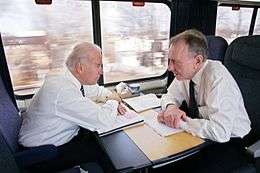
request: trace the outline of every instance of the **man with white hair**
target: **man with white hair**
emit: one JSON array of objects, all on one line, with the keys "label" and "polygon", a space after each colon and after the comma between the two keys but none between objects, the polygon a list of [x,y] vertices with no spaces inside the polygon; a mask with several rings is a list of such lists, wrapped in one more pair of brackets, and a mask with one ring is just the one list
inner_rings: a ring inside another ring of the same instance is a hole
[{"label": "man with white hair", "polygon": [[[96,84],[102,72],[102,53],[99,47],[90,43],[85,42],[75,46],[73,50],[66,60],[65,73],[58,75],[49,75],[40,89],[33,98],[25,114],[19,136],[19,141],[22,146],[27,147],[31,147],[48,144],[52,144],[58,147],[58,156],[50,163],[48,163],[52,170],[70,167],[81,163],[100,160],[101,155],[101,150],[98,146],[93,134],[89,133],[88,135],[79,133],[80,127],[93,131],[105,126],[109,126],[113,124],[117,115],[125,113],[125,108],[119,104],[117,100],[108,98],[114,98],[112,92]],[[99,101],[105,102],[102,106],[95,103]]]},{"label": "man with white hair", "polygon": [[166,94],[162,96],[161,102],[162,110],[158,116],[158,120],[168,126],[176,128],[181,128],[186,131],[201,138],[208,139],[214,142],[208,147],[201,150],[199,154],[192,157],[178,165],[182,173],[191,172],[203,173],[206,172],[216,173],[223,172],[232,172],[235,168],[240,166],[239,163],[243,163],[245,157],[243,157],[244,150],[242,138],[248,134],[251,129],[250,125],[251,123],[245,108],[241,92],[235,80],[226,68],[218,61],[207,60],[208,56],[208,47],[206,37],[200,32],[191,28],[175,36],[171,39],[168,58],[169,62],[169,70],[174,74],[175,78],[170,85]]}]

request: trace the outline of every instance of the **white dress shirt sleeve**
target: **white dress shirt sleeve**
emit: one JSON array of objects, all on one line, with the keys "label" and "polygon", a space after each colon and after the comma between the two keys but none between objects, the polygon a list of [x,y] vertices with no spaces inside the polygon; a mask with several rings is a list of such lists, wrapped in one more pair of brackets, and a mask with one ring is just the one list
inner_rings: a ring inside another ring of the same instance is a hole
[{"label": "white dress shirt sleeve", "polygon": [[66,90],[65,91],[61,91],[55,103],[55,109],[56,115],[57,115],[61,118],[63,118],[73,122],[81,126],[90,130],[96,130],[105,126],[109,127],[110,126],[114,124],[117,114],[118,101],[110,100],[101,106],[100,106],[87,97],[82,97],[81,93],[76,91]]},{"label": "white dress shirt sleeve", "polygon": [[199,107],[200,116],[205,119],[193,119],[189,118],[187,122],[181,125],[183,129],[191,133],[200,137],[210,139],[219,142],[228,142],[231,136],[231,132],[233,127],[235,116],[240,113],[239,110],[239,106],[241,102],[242,97],[237,97],[241,95],[232,85],[228,86],[226,82],[223,81],[226,79],[219,79],[212,84],[210,88],[204,88],[210,90],[209,94],[205,96],[206,98],[206,106]]},{"label": "white dress shirt sleeve", "polygon": [[86,85],[84,86],[84,90],[86,94],[85,95],[93,101],[98,102],[104,102],[106,101],[106,97],[112,94],[112,92],[106,88],[102,86],[100,86],[97,84],[95,85]]},{"label": "white dress shirt sleeve", "polygon": [[178,107],[179,107],[184,99],[183,99],[184,97],[183,92],[185,92],[184,89],[184,83],[175,79],[174,79],[170,86],[169,86],[167,94],[162,95],[161,102],[162,111],[163,110],[165,110],[167,106],[167,105],[172,104],[177,106]]},{"label": "white dress shirt sleeve", "polygon": [[102,86],[99,86],[98,84],[98,92],[97,96],[98,100],[99,101],[103,102],[106,101],[106,97],[107,97],[112,94],[112,92],[106,88]]}]

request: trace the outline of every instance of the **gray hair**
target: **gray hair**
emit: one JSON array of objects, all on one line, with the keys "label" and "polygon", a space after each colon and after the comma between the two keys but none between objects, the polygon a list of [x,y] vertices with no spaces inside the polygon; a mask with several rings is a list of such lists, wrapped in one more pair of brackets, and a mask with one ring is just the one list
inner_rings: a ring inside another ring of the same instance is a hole
[{"label": "gray hair", "polygon": [[205,61],[208,57],[208,45],[207,40],[204,34],[199,31],[194,29],[189,29],[191,30],[187,30],[171,38],[170,42],[170,46],[172,46],[174,44],[179,41],[184,41],[188,46],[189,51],[203,56],[203,61]]},{"label": "gray hair", "polygon": [[93,51],[101,51],[100,47],[94,44],[86,42],[82,42],[84,43],[77,44],[73,49],[70,54],[67,58],[65,63],[68,69],[73,70],[75,67],[77,63],[87,63],[89,59],[91,53],[92,55]]}]

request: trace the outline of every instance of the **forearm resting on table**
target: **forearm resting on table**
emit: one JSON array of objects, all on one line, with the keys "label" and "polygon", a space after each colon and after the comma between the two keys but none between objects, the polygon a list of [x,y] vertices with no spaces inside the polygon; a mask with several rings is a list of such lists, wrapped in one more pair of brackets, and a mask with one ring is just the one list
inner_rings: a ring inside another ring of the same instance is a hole
[{"label": "forearm resting on table", "polygon": [[112,92],[112,94],[111,94],[106,97],[106,101],[109,100],[115,100],[119,102],[123,102],[122,101],[120,94],[116,93],[117,92]]}]

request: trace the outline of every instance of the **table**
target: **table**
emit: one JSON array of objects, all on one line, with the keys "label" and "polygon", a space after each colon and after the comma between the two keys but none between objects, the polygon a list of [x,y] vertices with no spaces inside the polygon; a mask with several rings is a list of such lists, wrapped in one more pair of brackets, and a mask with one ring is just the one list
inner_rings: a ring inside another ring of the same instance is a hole
[{"label": "table", "polygon": [[[185,132],[178,133],[167,137],[163,137],[154,132],[152,128],[151,128],[145,124],[140,126],[134,127],[115,133],[99,138],[100,143],[104,150],[107,154],[115,168],[119,172],[131,172],[135,170],[143,171],[148,172],[150,167],[155,168],[163,166],[184,158],[196,153],[205,146],[205,141],[199,138]],[[141,113],[142,117],[143,116],[147,115],[147,112]]]}]

